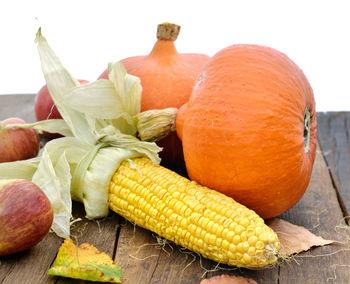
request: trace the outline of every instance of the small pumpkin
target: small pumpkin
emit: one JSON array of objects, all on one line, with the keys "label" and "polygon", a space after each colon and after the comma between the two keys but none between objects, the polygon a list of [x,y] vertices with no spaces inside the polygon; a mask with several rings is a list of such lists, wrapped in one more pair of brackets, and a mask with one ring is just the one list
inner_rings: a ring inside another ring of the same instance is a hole
[{"label": "small pumpkin", "polygon": [[[143,90],[142,93],[141,110],[162,109],[170,107],[178,108],[188,101],[197,77],[205,64],[209,60],[209,56],[203,54],[191,53],[179,53],[176,48],[174,43],[180,31],[180,26],[169,23],[158,24],[157,35],[157,40],[152,50],[148,55],[131,57],[121,60],[128,73],[140,77]],[[175,168],[183,163],[183,159],[181,142],[174,133],[156,143],[164,148],[160,155],[162,159],[162,163],[168,167]],[[99,79],[108,79],[108,71],[106,70],[100,75]]]},{"label": "small pumpkin", "polygon": [[177,131],[182,140],[186,165],[190,178],[206,186],[222,192],[257,212],[264,219],[279,215],[292,207],[302,197],[309,183],[315,157],[316,143],[316,120],[315,103],[312,89],[302,70],[284,54],[274,49],[265,46],[240,44],[230,46],[220,51],[212,57],[199,76],[188,104],[179,110],[177,121]]}]

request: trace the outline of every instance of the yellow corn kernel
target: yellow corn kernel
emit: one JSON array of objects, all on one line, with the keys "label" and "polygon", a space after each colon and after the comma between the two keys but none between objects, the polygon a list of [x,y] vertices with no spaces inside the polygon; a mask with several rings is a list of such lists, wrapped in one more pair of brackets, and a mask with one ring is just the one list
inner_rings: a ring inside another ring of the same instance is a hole
[{"label": "yellow corn kernel", "polygon": [[258,239],[256,236],[253,236],[249,237],[248,241],[251,246],[254,246],[256,243]]},{"label": "yellow corn kernel", "polygon": [[264,231],[262,226],[259,224],[255,229],[256,235],[261,235],[259,234],[263,233],[263,231]]},{"label": "yellow corn kernel", "polygon": [[248,242],[246,241],[245,240],[242,244],[243,249],[246,253],[248,251],[250,246]]},{"label": "yellow corn kernel", "polygon": [[167,239],[201,254],[206,257],[224,264],[247,267],[262,267],[277,261],[276,255],[280,246],[277,236],[264,222],[257,214],[227,196],[188,180],[167,169],[154,165],[148,158],[135,158],[134,161],[136,168],[130,166],[128,160],[122,163],[110,182],[109,203],[111,209],[127,219]]},{"label": "yellow corn kernel", "polygon": [[202,228],[206,228],[210,220],[209,219],[205,217],[201,217],[199,220],[199,224]]},{"label": "yellow corn kernel", "polygon": [[243,231],[240,236],[242,241],[247,241],[248,240],[247,235],[247,231]]},{"label": "yellow corn kernel", "polygon": [[233,252],[232,253],[236,252],[236,247],[232,242],[229,246],[229,251]]},{"label": "yellow corn kernel", "polygon": [[186,228],[188,227],[188,222],[186,218],[182,218],[181,223],[180,221],[180,226],[185,229]]},{"label": "yellow corn kernel", "polygon": [[239,235],[246,229],[242,226],[240,225],[237,225],[234,230],[236,234],[240,234]]},{"label": "yellow corn kernel", "polygon": [[229,248],[230,243],[225,239],[222,241],[222,247],[226,250],[230,249]]},{"label": "yellow corn kernel", "polygon": [[224,227],[224,229],[222,233],[223,238],[227,238],[227,234],[231,231],[227,228],[226,228],[224,224],[225,229]]},{"label": "yellow corn kernel", "polygon": [[241,242],[239,243],[238,243],[236,247],[238,252],[242,253],[246,252],[245,251],[243,247],[243,243]]},{"label": "yellow corn kernel", "polygon": [[237,245],[242,242],[241,239],[240,235],[235,235],[232,240],[232,243],[236,245]]},{"label": "yellow corn kernel", "polygon": [[265,245],[262,241],[258,240],[256,243],[255,247],[260,250],[264,249]]},{"label": "yellow corn kernel", "polygon": [[218,237],[217,239],[216,237],[216,246],[219,246],[217,247],[222,246],[222,240],[223,242],[222,238]]},{"label": "yellow corn kernel", "polygon": [[249,255],[255,255],[256,249],[255,251],[255,247],[251,247],[253,246],[249,247],[248,252]]},{"label": "yellow corn kernel", "polygon": [[248,264],[252,261],[251,256],[246,253],[244,253],[242,261],[243,262],[247,264]]},{"label": "yellow corn kernel", "polygon": [[250,220],[246,218],[242,219],[239,223],[241,223],[239,224],[246,228],[249,226],[250,222]]}]

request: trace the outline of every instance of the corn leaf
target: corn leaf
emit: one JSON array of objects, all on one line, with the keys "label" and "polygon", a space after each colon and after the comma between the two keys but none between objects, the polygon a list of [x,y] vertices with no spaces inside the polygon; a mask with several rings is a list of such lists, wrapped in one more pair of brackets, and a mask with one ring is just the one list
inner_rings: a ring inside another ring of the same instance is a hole
[{"label": "corn leaf", "polygon": [[175,122],[176,122],[177,108],[165,108],[167,109],[145,111],[141,113],[136,114],[134,117],[137,126],[139,138],[143,141],[149,141],[151,142],[159,140],[163,138],[173,131],[176,131]]},{"label": "corn leaf", "polygon": [[37,157],[35,158],[21,161],[11,162],[0,163],[0,179],[24,179],[31,180],[36,171],[38,166],[40,162],[40,158]]},{"label": "corn leaf", "polygon": [[[80,112],[83,108],[84,113],[94,118],[105,119],[114,119],[119,117],[121,113],[125,113],[125,109],[122,105],[122,102],[116,94],[114,86],[112,82],[108,80],[99,80],[83,85],[81,87],[73,89],[65,98],[65,102],[73,109]],[[83,96],[84,97],[84,101],[80,98]]]},{"label": "corn leaf", "polygon": [[51,159],[49,153],[46,148],[42,153],[42,158],[34,175],[32,181],[42,189],[50,201],[53,208],[54,216],[53,224],[51,229],[59,236],[65,238],[69,237],[70,233],[69,223],[71,216],[71,208],[72,204],[70,196],[70,169],[64,153],[60,156],[55,165]]},{"label": "corn leaf", "polygon": [[142,90],[141,83],[139,78],[128,74],[127,73],[125,77],[124,92],[126,98],[126,110],[132,117],[140,112],[141,104],[141,96]]},{"label": "corn leaf", "polygon": [[108,215],[108,192],[110,179],[123,160],[141,156],[147,156],[157,165],[160,161],[158,153],[161,149],[154,143],[141,141],[136,138],[137,128],[134,116],[138,114],[140,110],[142,88],[139,79],[126,73],[125,69],[121,63],[117,62],[109,64],[110,80],[100,80],[82,85],[69,73],[51,48],[39,29],[36,38],[37,46],[45,79],[52,98],[64,120],[52,120],[24,125],[38,130],[62,134],[68,136],[49,141],[40,152],[40,157],[31,160],[0,164],[0,178],[22,177],[31,180],[44,190],[54,208],[54,218],[52,229],[57,235],[65,238],[69,237],[69,230],[71,215],[72,199],[84,203],[87,218],[99,218]]},{"label": "corn leaf", "polygon": [[[79,82],[74,78],[62,64],[60,60],[56,55],[49,45],[46,39],[41,35],[41,29],[39,29],[36,38],[37,45],[40,58],[41,66],[50,94],[53,99],[58,110],[65,121],[71,130],[74,136],[88,143],[94,143],[95,141],[94,137],[90,131],[86,131],[88,128],[84,113],[75,110],[69,107],[65,101],[65,99],[73,89],[79,86]],[[82,102],[83,98],[81,98]]]},{"label": "corn leaf", "polygon": [[109,63],[108,67],[109,73],[109,78],[110,80],[113,84],[115,88],[116,93],[122,103],[121,107],[126,108],[126,103],[127,97],[124,96],[124,79],[127,73],[125,68],[121,63],[117,63],[113,65],[112,63]]},{"label": "corn leaf", "polygon": [[66,122],[62,119],[51,119],[47,120],[44,120],[29,124],[9,124],[5,126],[5,129],[12,128],[12,127],[21,128],[32,128],[40,132],[44,131],[52,133],[58,133],[64,136],[73,136],[72,132],[71,131]]}]

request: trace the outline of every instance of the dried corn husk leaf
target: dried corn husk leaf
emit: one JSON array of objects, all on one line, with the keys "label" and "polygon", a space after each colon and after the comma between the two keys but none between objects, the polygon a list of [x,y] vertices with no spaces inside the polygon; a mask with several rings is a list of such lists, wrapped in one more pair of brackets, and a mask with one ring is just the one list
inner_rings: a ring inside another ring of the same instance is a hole
[{"label": "dried corn husk leaf", "polygon": [[23,179],[32,180],[32,178],[37,169],[38,166],[40,162],[40,158],[36,157],[36,158],[25,160],[13,162],[0,163],[0,179]]},{"label": "dried corn husk leaf", "polygon": [[72,132],[74,136],[87,143],[93,143],[96,141],[94,136],[90,131],[86,131],[88,125],[83,112],[74,110],[68,106],[65,100],[71,91],[80,86],[79,82],[65,69],[60,60],[53,51],[46,40],[41,33],[41,29],[39,29],[36,38],[37,45],[40,58],[41,66],[50,94],[53,99],[58,110]]},{"label": "dried corn husk leaf", "polygon": [[257,282],[255,280],[239,276],[229,275],[224,275],[215,276],[208,279],[205,279],[200,282],[200,284],[257,284]]},{"label": "dried corn husk leaf", "polygon": [[280,243],[281,248],[279,252],[289,255],[306,251],[315,246],[322,246],[334,243],[336,241],[330,240],[326,240],[321,237],[315,235],[302,226],[298,226],[291,223],[282,219],[276,218],[266,221],[267,225],[275,231],[278,236]]},{"label": "dried corn husk leaf", "polygon": [[71,216],[72,204],[70,193],[70,179],[71,181],[70,168],[66,157],[66,153],[62,152],[54,163],[49,156],[50,155],[47,149],[45,148],[42,154],[42,159],[41,159],[37,169],[32,178],[32,182],[38,185],[44,192],[50,201],[51,202],[54,214],[54,220],[51,229],[61,236],[69,235],[70,230],[69,225]]},{"label": "dried corn husk leaf", "polygon": [[52,119],[48,120],[45,120],[30,124],[9,124],[4,127],[7,128],[17,127],[22,128],[32,128],[38,131],[38,132],[42,132],[44,131],[52,133],[58,133],[64,136],[73,136],[73,135],[66,122],[62,119]]},{"label": "dried corn husk leaf", "polygon": [[172,132],[176,130],[175,121],[176,123],[176,117],[178,110],[175,108],[165,108],[167,109],[145,111],[134,116],[137,126],[139,136],[142,141],[148,141],[152,142],[157,141],[163,138]]},{"label": "dried corn husk leaf", "polygon": [[51,275],[67,277],[72,278],[92,281],[116,283],[121,283],[122,272],[120,267],[116,264],[113,261],[108,255],[100,251],[92,245],[85,243],[80,245],[79,247],[75,246],[71,239],[66,239],[59,249],[56,259],[52,267],[48,270],[48,274]]},{"label": "dried corn husk leaf", "polygon": [[141,96],[142,87],[137,77],[127,74],[122,64],[118,62],[109,64],[110,80],[99,80],[81,86],[64,66],[51,48],[39,29],[36,40],[43,73],[50,93],[64,120],[49,120],[21,126],[22,127],[31,127],[38,130],[62,134],[68,136],[49,141],[40,153],[40,157],[31,160],[0,164],[0,178],[24,178],[34,181],[46,194],[54,207],[54,219],[52,229],[59,237],[68,238],[71,214],[71,199],[84,203],[87,218],[99,218],[108,215],[108,187],[111,177],[123,160],[139,156],[148,156],[156,165],[161,161],[157,153],[162,149],[154,143],[141,141],[136,138],[137,129],[134,117],[140,110]]}]

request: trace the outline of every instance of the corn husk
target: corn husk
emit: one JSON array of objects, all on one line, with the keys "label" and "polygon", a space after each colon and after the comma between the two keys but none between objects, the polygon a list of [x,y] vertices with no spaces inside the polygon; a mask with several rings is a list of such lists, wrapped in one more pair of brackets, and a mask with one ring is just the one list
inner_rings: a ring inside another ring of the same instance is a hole
[{"label": "corn husk", "polygon": [[68,238],[70,234],[70,224],[72,216],[72,200],[83,202],[87,218],[99,218],[108,215],[108,190],[111,177],[123,160],[139,156],[147,156],[157,165],[160,161],[158,153],[161,149],[155,143],[142,141],[136,138],[137,134],[137,123],[134,118],[140,111],[141,94],[142,88],[139,78],[128,74],[122,64],[118,62],[108,64],[109,80],[100,80],[82,85],[68,72],[42,35],[39,28],[36,39],[42,70],[50,93],[64,120],[50,120],[24,125],[17,125],[21,127],[30,127],[40,131],[59,133],[65,136],[48,142],[40,152],[40,156],[29,160],[0,164],[0,178],[23,178],[31,180],[45,192],[52,204],[54,213],[54,218],[52,229],[59,237]]},{"label": "corn husk", "polygon": [[134,117],[137,127],[138,131],[138,135],[142,141],[148,141],[152,142],[157,141],[165,137],[172,132],[176,131],[176,116],[178,111],[177,108],[165,108],[167,109],[145,111],[141,113],[136,114]]}]

